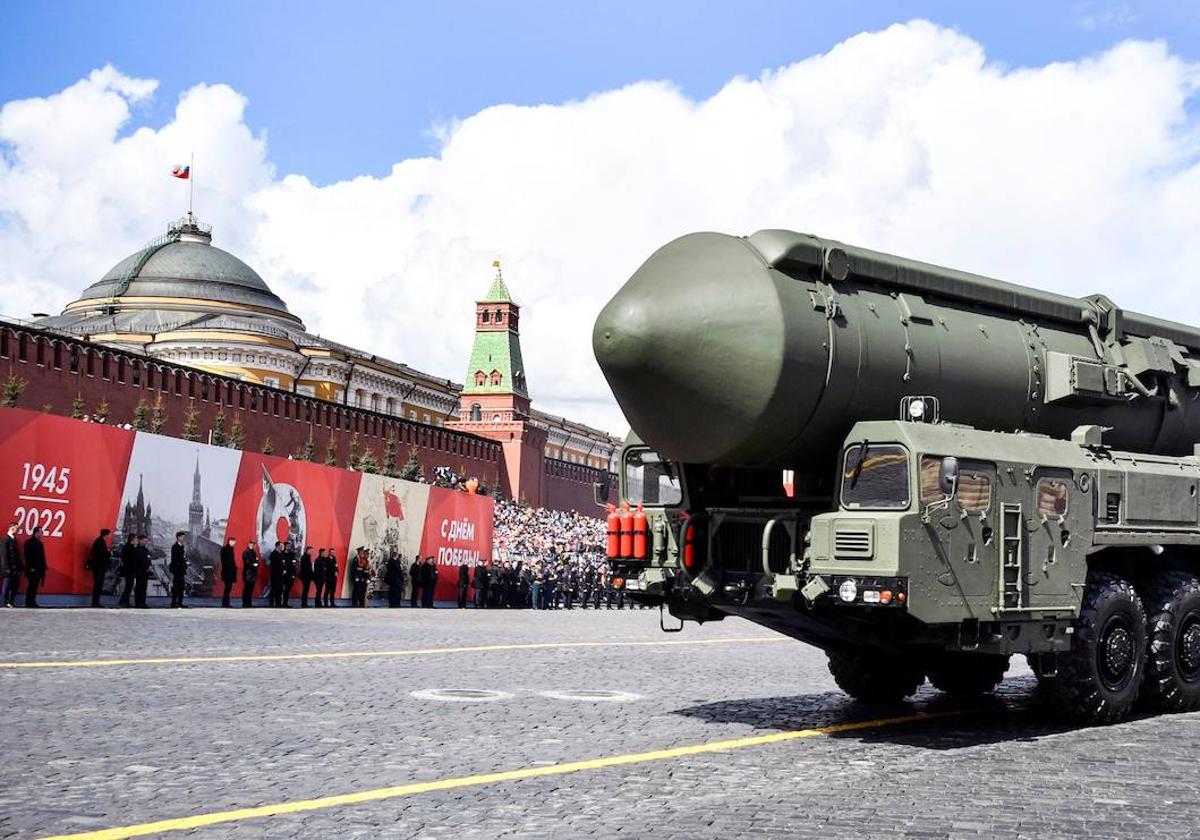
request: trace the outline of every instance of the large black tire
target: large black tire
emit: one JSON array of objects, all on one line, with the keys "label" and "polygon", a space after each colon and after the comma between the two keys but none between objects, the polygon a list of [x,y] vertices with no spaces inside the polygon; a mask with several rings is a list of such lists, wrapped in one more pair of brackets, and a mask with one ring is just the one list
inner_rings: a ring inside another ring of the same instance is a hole
[{"label": "large black tire", "polygon": [[887,704],[897,703],[914,694],[926,678],[919,667],[880,654],[829,652],[829,670],[839,688],[855,699],[866,703]]},{"label": "large black tire", "polygon": [[1051,694],[1055,711],[1071,722],[1087,724],[1107,724],[1123,719],[1135,703],[1142,685],[1145,666],[1147,629],[1144,607],[1133,586],[1125,579],[1110,573],[1090,572],[1080,615],[1076,626],[1071,649],[1058,657],[1058,676],[1044,683]]},{"label": "large black tire", "polygon": [[955,696],[976,696],[993,691],[1002,681],[1009,666],[1009,656],[960,652],[956,653],[947,652],[939,655],[931,662],[927,672],[929,680],[940,691]]},{"label": "large black tire", "polygon": [[1200,584],[1194,576],[1183,572],[1166,572],[1151,579],[1143,590],[1143,601],[1147,615],[1148,633],[1147,656],[1143,696],[1147,708],[1161,711],[1184,712],[1200,709]]}]

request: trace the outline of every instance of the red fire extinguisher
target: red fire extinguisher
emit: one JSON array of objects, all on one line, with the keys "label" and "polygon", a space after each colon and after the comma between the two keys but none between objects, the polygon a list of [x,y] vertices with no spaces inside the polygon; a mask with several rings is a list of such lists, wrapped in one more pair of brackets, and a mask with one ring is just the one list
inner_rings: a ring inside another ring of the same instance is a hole
[{"label": "red fire extinguisher", "polygon": [[623,502],[619,516],[619,556],[623,558],[631,557],[633,549],[633,515],[628,502]]},{"label": "red fire extinguisher", "polygon": [[633,534],[632,543],[632,556],[637,559],[645,559],[647,555],[647,517],[640,502],[632,518],[632,530]]},{"label": "red fire extinguisher", "polygon": [[607,533],[606,553],[609,558],[613,558],[618,557],[620,541],[620,518],[614,505],[610,503],[607,507],[606,523]]}]

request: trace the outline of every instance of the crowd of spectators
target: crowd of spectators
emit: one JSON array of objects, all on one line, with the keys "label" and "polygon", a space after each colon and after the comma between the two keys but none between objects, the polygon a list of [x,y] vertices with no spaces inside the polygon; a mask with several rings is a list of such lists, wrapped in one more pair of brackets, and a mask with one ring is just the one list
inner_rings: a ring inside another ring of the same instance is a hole
[{"label": "crowd of spectators", "polygon": [[544,559],[565,554],[598,557],[605,555],[606,525],[602,519],[582,515],[573,511],[561,511],[525,506],[507,500],[495,499],[493,542],[493,556],[499,561]]}]

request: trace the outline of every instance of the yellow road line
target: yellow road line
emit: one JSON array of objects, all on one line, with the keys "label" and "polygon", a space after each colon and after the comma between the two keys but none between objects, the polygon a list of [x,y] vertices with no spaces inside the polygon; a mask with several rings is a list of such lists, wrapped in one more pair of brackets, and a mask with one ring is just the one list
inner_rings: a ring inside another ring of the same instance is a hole
[{"label": "yellow road line", "polygon": [[547,649],[656,646],[686,646],[743,643],[772,643],[790,641],[785,637],[745,637],[692,640],[578,642],[559,642],[485,645],[397,650],[331,652],[315,653],[172,657],[87,660],[14,661],[0,661],[0,669],[66,668],[174,664],[199,664],[239,662],[290,661],[397,657],[480,652]]},{"label": "yellow road line", "polygon": [[114,840],[197,828],[258,818],[318,810],[460,788],[571,774],[577,772],[681,758],[710,753],[723,752],[857,730],[864,730],[966,714],[974,710],[964,709],[855,722],[637,753],[610,756],[571,762],[380,788],[353,793],[251,807],[99,830],[49,837],[43,840]]}]

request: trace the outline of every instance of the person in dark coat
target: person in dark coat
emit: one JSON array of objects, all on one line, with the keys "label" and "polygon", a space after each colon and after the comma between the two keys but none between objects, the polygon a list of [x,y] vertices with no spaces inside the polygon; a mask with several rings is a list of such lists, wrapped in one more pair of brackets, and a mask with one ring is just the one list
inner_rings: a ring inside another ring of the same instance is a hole
[{"label": "person in dark coat", "polygon": [[489,582],[489,570],[484,560],[480,560],[476,566],[474,578],[475,596],[475,604],[476,608],[485,608],[487,605],[487,598]]},{"label": "person in dark coat", "polygon": [[176,608],[184,608],[184,594],[188,565],[186,543],[187,531],[176,532],[175,541],[171,548],[171,557],[168,568],[171,575],[171,607]]},{"label": "person in dark coat", "polygon": [[126,542],[121,548],[119,554],[119,563],[118,572],[123,581],[123,588],[118,605],[122,607],[129,607],[135,583],[136,549],[136,535],[132,533],[126,535]]},{"label": "person in dark coat", "polygon": [[458,568],[458,609],[466,609],[468,594],[470,586],[470,568],[465,558],[460,564]]},{"label": "person in dark coat", "polygon": [[222,607],[227,608],[231,607],[231,593],[237,578],[237,570],[235,550],[236,538],[229,538],[220,551],[220,576],[223,588],[222,593]]},{"label": "person in dark coat", "polygon": [[290,543],[285,546],[283,553],[283,566],[281,574],[280,606],[284,608],[290,608],[290,597],[297,570],[296,554],[293,547]]},{"label": "person in dark coat", "polygon": [[137,536],[137,543],[134,554],[134,565],[133,569],[135,581],[135,588],[134,592],[135,604],[136,608],[149,608],[146,600],[149,580],[151,572],[151,565],[150,550],[147,544],[148,537],[143,534]]},{"label": "person in dark coat", "polygon": [[434,608],[434,604],[438,575],[438,569],[434,562],[434,556],[427,557],[423,566],[423,587],[422,594],[423,606],[426,608]]},{"label": "person in dark coat", "polygon": [[111,562],[110,530],[106,528],[100,530],[99,535],[93,542],[85,568],[91,571],[93,578],[91,607],[100,607],[104,582]]},{"label": "person in dark coat", "polygon": [[405,574],[403,561],[396,554],[389,554],[385,568],[385,581],[388,587],[388,597],[389,607],[394,608],[402,606],[405,582]]},{"label": "person in dark coat", "polygon": [[335,593],[338,583],[338,565],[335,551],[331,548],[327,557],[326,577],[325,606],[330,607],[335,606]]},{"label": "person in dark coat", "polygon": [[39,606],[37,602],[37,593],[40,585],[46,576],[47,566],[44,546],[40,538],[43,532],[41,527],[35,527],[32,533],[23,546],[27,587],[25,598],[25,606],[35,608]]},{"label": "person in dark coat", "polygon": [[410,607],[416,608],[423,579],[425,577],[420,556],[416,555],[410,568],[409,572],[411,588],[410,597]]},{"label": "person in dark coat", "polygon": [[19,587],[22,565],[20,552],[16,537],[18,529],[17,523],[13,522],[8,527],[0,549],[0,576],[3,576],[3,599],[5,607],[12,607]]},{"label": "person in dark coat", "polygon": [[315,591],[314,606],[318,608],[324,606],[324,597],[326,585],[328,560],[325,548],[320,548],[316,557],[313,561],[313,580],[315,587]]},{"label": "person in dark coat", "polygon": [[301,608],[306,608],[308,605],[309,592],[314,573],[313,559],[311,553],[312,549],[311,546],[306,546],[304,551],[301,556],[299,564],[298,575],[301,582]]},{"label": "person in dark coat", "polygon": [[257,582],[261,562],[257,550],[255,540],[250,540],[242,554],[242,578],[243,582],[242,597],[242,607],[247,608],[252,606],[253,593]]},{"label": "person in dark coat", "polygon": [[267,601],[270,607],[280,607],[282,603],[282,582],[284,561],[283,542],[277,541],[273,549],[269,554],[267,559],[268,581]]}]

